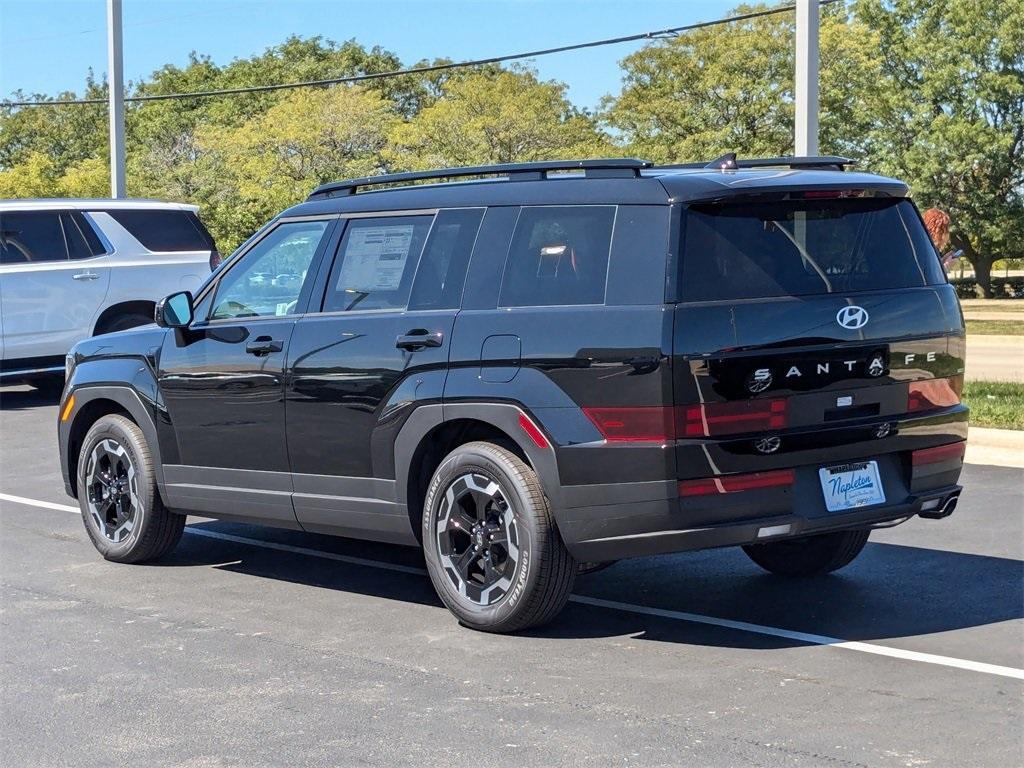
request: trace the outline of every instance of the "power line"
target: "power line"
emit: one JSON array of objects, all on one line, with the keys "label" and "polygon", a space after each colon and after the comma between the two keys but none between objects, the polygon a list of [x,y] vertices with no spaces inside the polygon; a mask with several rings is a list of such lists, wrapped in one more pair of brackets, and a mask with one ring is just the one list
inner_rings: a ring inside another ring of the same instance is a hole
[{"label": "power line", "polygon": [[[788,5],[775,8],[660,30],[526,52],[466,61],[429,65],[404,69],[318,80],[183,93],[158,94],[126,97],[125,102],[145,102],[235,95],[360,82],[494,64],[604,46],[676,36],[683,32],[795,11],[796,5]],[[40,107],[103,104],[107,103],[107,98],[92,98],[55,101],[0,101],[0,107]],[[844,0],[820,0],[820,5],[828,5]]]}]

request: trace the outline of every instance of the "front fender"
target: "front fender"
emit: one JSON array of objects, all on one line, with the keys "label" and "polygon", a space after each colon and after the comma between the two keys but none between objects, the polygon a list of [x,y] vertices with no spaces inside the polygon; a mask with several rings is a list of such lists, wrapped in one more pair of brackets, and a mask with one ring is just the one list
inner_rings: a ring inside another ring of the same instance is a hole
[{"label": "front fender", "polygon": [[[141,429],[149,447],[158,489],[164,495],[164,475],[155,423],[157,389],[151,368],[140,359],[120,358],[85,363],[76,368],[65,388],[63,401],[58,413],[58,440],[62,478],[68,495],[77,498],[74,466],[77,456],[72,455],[71,437],[83,434],[96,415],[103,412],[95,407],[100,401],[107,401],[126,411]],[[73,395],[75,399],[73,408],[66,419],[62,419],[68,399]]]}]

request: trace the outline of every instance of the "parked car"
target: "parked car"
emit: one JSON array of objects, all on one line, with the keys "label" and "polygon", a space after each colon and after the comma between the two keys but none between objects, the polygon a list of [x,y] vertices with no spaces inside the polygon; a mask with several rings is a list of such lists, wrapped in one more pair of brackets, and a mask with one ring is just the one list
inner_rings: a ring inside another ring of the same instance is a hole
[{"label": "parked car", "polygon": [[63,384],[65,355],[75,343],[85,338],[152,322],[155,302],[169,293],[197,289],[220,259],[212,238],[197,216],[197,206],[144,200],[49,200],[0,200],[0,382],[20,381],[58,387]]},{"label": "parked car", "polygon": [[[128,563],[160,558],[177,545],[188,513],[421,547],[440,598],[463,623],[483,631],[514,631],[546,622],[563,608],[581,564],[710,547],[738,546],[767,571],[803,577],[842,568],[861,552],[873,528],[951,514],[957,502],[968,415],[960,401],[965,334],[958,303],[904,182],[845,170],[843,158],[778,158],[740,162],[728,155],[705,167],[662,167],[627,159],[519,164],[382,176],[328,184],[266,225],[195,297],[180,291],[158,304],[156,325],[77,344],[59,416],[61,471],[96,548],[109,560]],[[249,276],[284,272],[305,277],[269,297]],[[475,176],[469,183],[412,184]]]}]

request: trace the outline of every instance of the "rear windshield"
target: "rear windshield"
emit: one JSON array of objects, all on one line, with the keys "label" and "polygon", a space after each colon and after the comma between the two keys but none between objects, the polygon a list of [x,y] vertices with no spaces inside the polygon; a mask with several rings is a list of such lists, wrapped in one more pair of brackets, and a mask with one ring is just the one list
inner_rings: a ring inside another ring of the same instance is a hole
[{"label": "rear windshield", "polygon": [[183,252],[216,250],[213,239],[194,212],[183,210],[153,209],[115,209],[106,211],[148,250],[156,252]]},{"label": "rear windshield", "polygon": [[812,295],[916,287],[944,283],[945,277],[936,252],[913,205],[903,198],[848,198],[695,204],[689,207],[685,228],[681,294],[685,301],[705,301]]}]

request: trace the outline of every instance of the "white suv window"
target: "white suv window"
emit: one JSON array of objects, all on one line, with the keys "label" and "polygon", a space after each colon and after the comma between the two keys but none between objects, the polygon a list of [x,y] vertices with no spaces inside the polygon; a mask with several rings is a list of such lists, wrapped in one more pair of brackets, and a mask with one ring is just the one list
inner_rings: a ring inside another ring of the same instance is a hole
[{"label": "white suv window", "polygon": [[301,289],[307,278],[310,264],[329,222],[321,221],[290,222],[279,225],[242,256],[240,261],[222,277],[217,288],[211,320],[248,317],[293,315]]},{"label": "white suv window", "polygon": [[59,212],[11,212],[0,213],[0,264],[30,264],[42,262],[64,261],[68,259],[68,252]]}]

